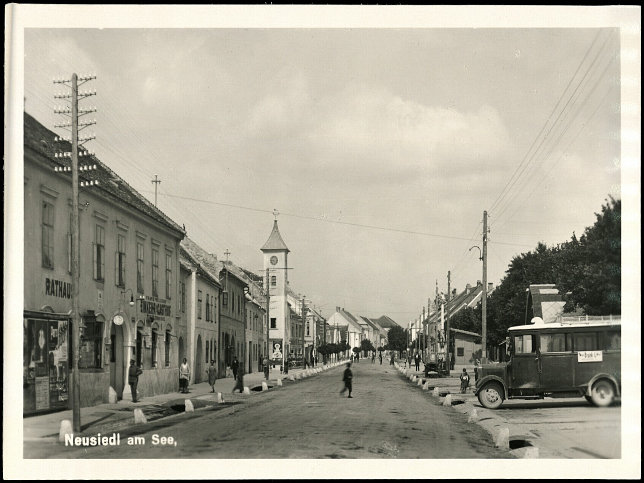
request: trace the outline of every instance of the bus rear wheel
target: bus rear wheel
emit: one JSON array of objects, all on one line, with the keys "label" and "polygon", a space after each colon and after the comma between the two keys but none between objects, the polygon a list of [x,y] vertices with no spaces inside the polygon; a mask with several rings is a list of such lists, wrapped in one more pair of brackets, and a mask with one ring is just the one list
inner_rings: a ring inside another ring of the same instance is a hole
[{"label": "bus rear wheel", "polygon": [[478,398],[480,402],[485,408],[492,409],[496,409],[502,405],[503,399],[503,389],[499,383],[495,382],[489,382],[484,386],[478,394]]},{"label": "bus rear wheel", "polygon": [[612,383],[607,380],[603,379],[598,381],[592,386],[591,395],[591,399],[593,404],[598,407],[606,407],[612,404],[614,400],[615,396],[615,392]]}]

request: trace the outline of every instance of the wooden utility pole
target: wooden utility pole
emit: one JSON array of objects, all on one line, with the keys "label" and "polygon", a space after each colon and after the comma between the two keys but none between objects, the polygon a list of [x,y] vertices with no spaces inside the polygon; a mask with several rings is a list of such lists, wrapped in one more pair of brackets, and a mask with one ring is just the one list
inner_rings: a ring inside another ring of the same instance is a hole
[{"label": "wooden utility pole", "polygon": [[449,303],[451,298],[451,273],[449,270],[447,275],[448,285],[448,289],[446,305],[446,322],[445,326],[446,354],[446,367],[447,375],[450,375],[451,364],[450,343],[450,325],[449,321],[450,311]]},{"label": "wooden utility pole", "polygon": [[483,265],[482,284],[483,282],[482,293],[482,346],[481,363],[487,363],[487,351],[486,320],[487,298],[487,235],[488,231],[487,224],[487,211],[484,211],[483,216],[483,247],[482,251]]},{"label": "wooden utility pole", "polygon": [[302,299],[302,338],[301,336],[302,345],[303,368],[304,370],[306,366],[306,362],[305,339],[306,316],[306,311],[305,296],[303,296]]}]

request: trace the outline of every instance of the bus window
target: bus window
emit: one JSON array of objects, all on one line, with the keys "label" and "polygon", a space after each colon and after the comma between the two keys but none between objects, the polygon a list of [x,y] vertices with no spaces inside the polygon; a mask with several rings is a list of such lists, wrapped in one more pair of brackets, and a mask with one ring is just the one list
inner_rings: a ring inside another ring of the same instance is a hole
[{"label": "bus window", "polygon": [[541,352],[566,352],[565,338],[565,334],[540,334],[540,348]]},{"label": "bus window", "polygon": [[569,352],[573,351],[572,334],[570,333],[566,333],[565,336],[566,341],[565,342],[565,350]]},{"label": "bus window", "polygon": [[535,336],[530,334],[526,334],[520,335],[514,337],[514,354],[529,353],[535,353],[535,346],[534,342]]},{"label": "bus window", "polygon": [[605,335],[605,350],[621,350],[621,333],[616,331],[611,332],[607,332]]},{"label": "bus window", "polygon": [[598,334],[595,332],[587,332],[585,333],[577,333],[573,334],[574,341],[574,351],[586,351],[599,350],[598,341]]}]

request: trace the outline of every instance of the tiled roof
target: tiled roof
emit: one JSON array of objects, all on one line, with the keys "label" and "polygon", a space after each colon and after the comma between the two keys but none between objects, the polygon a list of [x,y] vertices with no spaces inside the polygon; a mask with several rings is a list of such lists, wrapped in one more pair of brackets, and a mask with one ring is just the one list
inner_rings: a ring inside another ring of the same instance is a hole
[{"label": "tiled roof", "polygon": [[476,333],[460,329],[451,328],[450,326],[450,331],[453,332],[468,335],[477,337],[481,337],[481,334]]},{"label": "tiled roof", "polygon": [[262,251],[269,250],[282,250],[288,252],[290,251],[283,240],[279,231],[277,221],[275,219],[272,231],[268,239],[264,245],[261,249]]},{"label": "tiled roof", "polygon": [[390,329],[393,327],[399,327],[401,326],[387,316],[385,315],[384,315],[379,318],[375,320],[382,328],[386,329]]},{"label": "tiled roof", "polygon": [[217,263],[217,258],[213,255],[207,252],[188,237],[185,237],[181,242],[181,254],[185,256],[188,260],[197,265],[202,272],[212,281],[218,285],[220,285],[219,278],[219,269]]},{"label": "tiled roof", "polygon": [[[114,197],[131,209],[134,209],[162,224],[168,228],[177,232],[181,239],[186,231],[151,203],[95,156],[84,156],[79,158],[79,164],[97,164],[97,170],[79,172],[79,180],[84,181],[99,181],[98,185],[90,188],[94,191],[102,191]],[[55,158],[55,152],[71,152],[71,144],[67,142],[58,142],[54,140],[57,135],[48,129],[31,116],[24,112],[24,140],[25,152],[28,148],[48,158],[53,171],[53,167],[71,167],[71,158]],[[133,159],[133,163],[137,161]]]}]

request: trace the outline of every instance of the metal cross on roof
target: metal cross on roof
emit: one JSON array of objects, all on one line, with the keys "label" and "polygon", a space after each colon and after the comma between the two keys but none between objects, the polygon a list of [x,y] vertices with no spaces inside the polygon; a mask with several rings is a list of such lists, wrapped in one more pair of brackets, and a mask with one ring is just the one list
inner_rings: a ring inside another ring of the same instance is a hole
[{"label": "metal cross on roof", "polygon": [[274,209],[273,212],[273,214],[275,218],[276,221],[279,214],[279,211],[276,209]]}]

